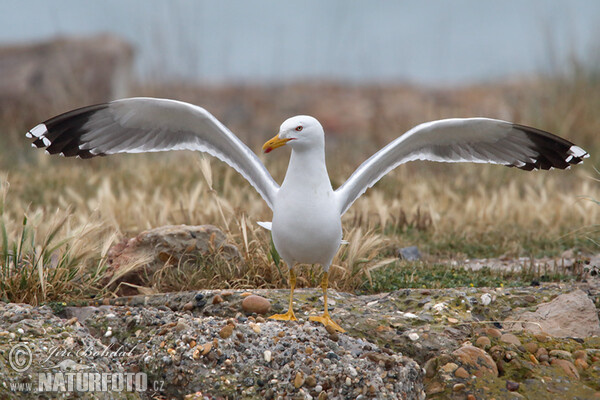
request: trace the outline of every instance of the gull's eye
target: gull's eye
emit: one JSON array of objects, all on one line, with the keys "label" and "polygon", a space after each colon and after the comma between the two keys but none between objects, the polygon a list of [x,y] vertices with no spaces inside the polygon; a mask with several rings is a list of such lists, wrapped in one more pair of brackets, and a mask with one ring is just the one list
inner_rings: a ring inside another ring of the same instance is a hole
[{"label": "gull's eye", "polygon": [[300,125],[299,125],[294,129],[299,132],[303,130],[303,127]]}]

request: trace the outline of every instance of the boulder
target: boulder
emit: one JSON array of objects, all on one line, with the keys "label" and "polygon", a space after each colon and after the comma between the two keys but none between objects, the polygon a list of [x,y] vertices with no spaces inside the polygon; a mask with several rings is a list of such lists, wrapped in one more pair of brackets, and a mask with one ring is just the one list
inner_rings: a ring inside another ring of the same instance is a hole
[{"label": "boulder", "polygon": [[598,318],[598,313],[593,301],[582,290],[578,289],[572,292],[560,295],[550,302],[539,304],[535,312],[525,311],[518,311],[506,319],[512,321],[504,326],[508,329],[517,330],[524,329],[536,333],[544,332],[555,337],[573,337],[582,338],[600,335],[600,322]]},{"label": "boulder", "polygon": [[[211,260],[239,265],[243,263],[243,257],[235,246],[227,242],[225,234],[215,226],[209,225],[192,226],[184,225],[170,225],[145,231],[133,238],[123,240],[109,250],[108,257],[109,267],[106,274],[105,283],[114,287],[123,282],[138,286],[142,286],[146,283],[144,279],[151,276],[158,271],[166,266],[175,266],[188,262],[197,263],[205,268],[204,261]],[[140,293],[139,289],[130,285],[120,285],[117,292],[121,295],[134,295]]]}]

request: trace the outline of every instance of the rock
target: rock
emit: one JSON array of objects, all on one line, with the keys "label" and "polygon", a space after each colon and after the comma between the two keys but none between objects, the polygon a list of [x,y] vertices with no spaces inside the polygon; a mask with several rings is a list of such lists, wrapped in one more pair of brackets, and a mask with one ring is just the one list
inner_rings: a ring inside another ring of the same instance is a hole
[{"label": "rock", "polygon": [[463,367],[459,367],[454,373],[454,375],[458,378],[467,379],[471,376],[470,375]]},{"label": "rock", "polygon": [[525,329],[535,333],[542,331],[552,336],[559,337],[570,337],[583,338],[596,335],[600,335],[600,323],[597,311],[593,301],[582,290],[578,289],[572,292],[560,295],[550,302],[539,304],[535,312],[523,311],[518,312],[507,318],[508,320],[521,322],[507,323],[507,328],[514,330]]},{"label": "rock", "polygon": [[212,304],[215,305],[222,303],[224,301],[222,297],[218,295],[216,295],[213,297]]},{"label": "rock", "polygon": [[486,306],[490,304],[492,301],[492,295],[488,293],[483,293],[480,299],[482,305]]},{"label": "rock", "polygon": [[466,385],[462,383],[456,383],[458,384],[454,384],[452,389],[453,389],[454,392],[458,392],[464,390],[466,387]]},{"label": "rock", "polygon": [[464,367],[468,370],[470,374],[479,377],[486,375],[498,376],[498,370],[496,364],[489,354],[477,347],[467,344],[454,351],[452,355],[460,359]]},{"label": "rock", "polygon": [[573,360],[573,358],[570,352],[564,350],[554,349],[556,350],[552,350],[549,352],[549,356],[552,357],[563,359],[571,361]]},{"label": "rock", "polygon": [[584,361],[587,357],[587,353],[586,350],[577,350],[573,352],[572,355],[575,359],[584,359]]},{"label": "rock", "polygon": [[[227,242],[225,234],[215,226],[209,225],[192,226],[184,225],[169,225],[142,232],[138,236],[121,242],[111,248],[108,253],[108,260],[109,266],[106,271],[104,283],[112,287],[118,287],[117,293],[124,296],[139,294],[139,289],[128,285],[118,285],[123,282],[139,286],[147,285],[143,277],[150,276],[166,266],[173,266],[184,263],[197,263],[207,257],[216,259],[221,262],[239,265],[243,264],[243,257],[235,246]],[[130,267],[138,264],[134,269]],[[197,267],[202,268],[202,264]]]},{"label": "rock", "polygon": [[556,365],[560,367],[567,375],[578,380],[580,379],[579,373],[578,373],[577,369],[574,364],[570,361],[562,359],[554,359],[551,361],[551,365]]},{"label": "rock", "polygon": [[585,370],[586,369],[590,366],[589,365],[584,358],[578,358],[574,361],[574,365],[579,369]]},{"label": "rock", "polygon": [[489,337],[496,338],[500,338],[502,335],[501,331],[495,328],[488,328],[486,329],[486,333]]},{"label": "rock", "polygon": [[479,337],[478,337],[475,343],[476,346],[485,350],[491,346],[491,342],[489,338],[485,336],[481,336]]},{"label": "rock", "polygon": [[524,346],[527,351],[532,354],[536,354],[536,353],[538,350],[539,346],[534,342],[529,342],[524,345]]},{"label": "rock", "polygon": [[247,313],[267,314],[270,311],[271,305],[269,300],[261,296],[255,295],[251,295],[244,298],[242,302],[242,309]]},{"label": "rock", "polygon": [[508,380],[506,382],[506,389],[511,392],[517,391],[519,389],[520,383]]},{"label": "rock", "polygon": [[314,375],[310,375],[305,378],[305,385],[308,387],[312,388],[316,386],[316,378]]},{"label": "rock", "polygon": [[398,257],[401,259],[408,261],[417,261],[421,259],[421,255],[417,247],[418,246],[412,246],[408,247],[402,248],[398,250]]},{"label": "rock", "polygon": [[229,324],[227,324],[220,330],[219,335],[222,339],[226,339],[230,337],[232,335],[234,328],[234,326]]},{"label": "rock", "polygon": [[441,370],[447,373],[453,373],[458,367],[459,366],[455,363],[447,363],[441,367]]},{"label": "rock", "polygon": [[271,361],[272,357],[272,352],[269,350],[265,350],[263,354],[263,355],[265,362],[269,363]]},{"label": "rock", "polygon": [[301,387],[304,383],[305,382],[303,373],[299,371],[299,372],[296,373],[294,380],[294,387],[297,389]]},{"label": "rock", "polygon": [[500,342],[511,344],[512,344],[516,346],[521,346],[521,342],[519,338],[513,334],[508,333],[506,334],[502,334],[500,338],[499,337]]}]

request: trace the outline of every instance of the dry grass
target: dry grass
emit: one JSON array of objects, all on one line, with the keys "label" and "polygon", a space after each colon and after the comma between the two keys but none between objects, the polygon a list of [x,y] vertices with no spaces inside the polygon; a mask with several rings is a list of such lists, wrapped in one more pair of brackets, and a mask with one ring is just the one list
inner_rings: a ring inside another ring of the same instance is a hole
[{"label": "dry grass", "polygon": [[[64,298],[66,292],[76,299],[99,293],[98,283],[107,250],[117,238],[133,236],[143,230],[169,224],[212,224],[220,227],[239,248],[247,264],[243,270],[213,262],[210,269],[184,264],[149,278],[150,291],[196,289],[203,287],[287,287],[285,271],[273,260],[270,234],[255,223],[272,219],[270,210],[243,178],[218,161],[203,162],[199,155],[186,152],[145,155],[121,155],[90,160],[64,159],[26,148],[27,142],[19,137],[19,143],[9,148],[0,164],[11,186],[1,218],[7,231],[2,269],[4,285],[0,291],[3,298],[34,303]],[[596,156],[570,171],[527,172],[495,166],[413,163],[401,166],[355,203],[344,217],[344,239],[351,241],[335,256],[331,282],[336,289],[352,291],[364,286],[380,268],[390,263],[397,247],[413,245],[436,257],[456,259],[481,256],[520,256],[557,255],[569,247],[587,251],[597,251],[599,206],[588,199],[600,199],[600,189],[593,168]],[[366,106],[372,112],[354,124],[337,123],[333,116],[325,115],[325,126],[334,128],[328,143],[328,166],[335,187],[344,181],[363,158],[395,136],[391,133],[428,119],[449,116],[488,115],[530,124],[561,134],[593,151],[600,118],[592,111],[600,106],[600,84],[590,78],[584,86],[579,75],[569,81],[559,80],[534,82],[523,87],[504,86],[466,89],[447,93],[385,88],[346,89],[359,106],[342,103],[344,110]],[[283,104],[285,111],[276,113],[265,105],[263,97],[274,96],[274,104],[291,89],[244,89],[219,92],[223,103],[210,109],[236,132],[248,132],[250,128],[261,135],[247,140],[256,149],[290,113],[311,112],[321,119],[323,112],[297,104]],[[244,92],[258,121],[223,117],[227,100]],[[320,91],[310,86],[297,88],[306,104],[330,102],[344,97],[342,87],[326,87]],[[143,93],[191,100],[201,105],[206,91],[181,90],[181,95],[149,88]],[[284,150],[265,161],[270,171],[280,182],[288,160]],[[316,286],[320,279],[320,268],[306,266],[301,272],[298,286]],[[8,255],[26,231],[27,246],[14,248],[27,256],[17,263]],[[4,139],[25,131],[21,121],[10,121]],[[19,284],[23,271],[27,271],[25,284]],[[359,135],[357,126],[364,128],[367,135]],[[31,216],[23,228],[23,215]]]}]

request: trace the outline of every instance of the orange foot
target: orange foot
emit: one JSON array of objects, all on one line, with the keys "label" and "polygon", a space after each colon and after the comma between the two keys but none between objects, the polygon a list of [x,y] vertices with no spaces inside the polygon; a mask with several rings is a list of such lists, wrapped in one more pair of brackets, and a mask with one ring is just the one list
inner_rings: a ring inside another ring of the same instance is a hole
[{"label": "orange foot", "polygon": [[297,319],[292,309],[288,310],[285,314],[276,314],[269,317],[267,318],[271,319],[285,321],[297,321]]},{"label": "orange foot", "polygon": [[322,324],[327,327],[328,326],[339,332],[343,332],[341,333],[347,332],[342,328],[332,319],[331,318],[328,313],[324,313],[322,316],[313,316],[309,317],[309,320],[312,321],[318,322]]}]

